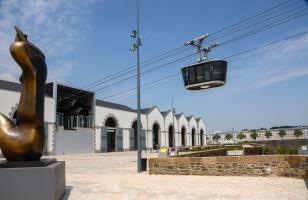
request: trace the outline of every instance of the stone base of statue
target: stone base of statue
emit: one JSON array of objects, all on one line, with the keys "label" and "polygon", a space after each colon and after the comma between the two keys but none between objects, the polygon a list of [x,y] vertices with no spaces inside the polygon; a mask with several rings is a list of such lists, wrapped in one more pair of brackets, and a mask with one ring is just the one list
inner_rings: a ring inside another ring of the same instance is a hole
[{"label": "stone base of statue", "polygon": [[43,160],[36,162],[12,162],[0,161],[0,200],[18,200],[20,199],[25,200],[60,200],[63,196],[65,192],[65,162],[61,161],[51,160]]}]

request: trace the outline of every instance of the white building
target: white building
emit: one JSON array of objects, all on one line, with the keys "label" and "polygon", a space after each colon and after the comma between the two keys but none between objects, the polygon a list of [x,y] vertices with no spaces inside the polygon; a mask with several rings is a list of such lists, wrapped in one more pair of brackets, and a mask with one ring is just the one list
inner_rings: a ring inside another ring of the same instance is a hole
[{"label": "white building", "polygon": [[[251,130],[245,129],[239,132],[216,132],[218,133],[209,134],[209,139],[208,143],[212,143],[229,144],[246,141],[260,141],[281,140],[285,140],[304,139],[308,139],[308,126],[293,126],[295,127],[283,128],[273,128],[266,130],[268,129]],[[301,130],[303,134],[302,136],[296,137],[294,134],[295,130]],[[216,134],[220,135],[220,139],[216,142],[213,138],[215,134]],[[287,134],[282,137],[280,137],[279,133],[282,129]],[[244,137],[242,140],[238,138],[238,134],[242,133]],[[232,137],[229,141],[226,137],[227,134],[232,134]],[[255,132],[257,135],[256,139],[252,138],[251,134]],[[267,132],[271,134],[266,135]]]},{"label": "white building", "polygon": [[[137,120],[136,122],[137,115],[136,110],[124,105],[98,100],[95,97],[95,93],[56,83],[46,83],[45,106],[45,123],[46,135],[45,154],[63,154],[80,153],[101,152],[122,151],[135,150],[137,146]],[[186,117],[183,113],[175,114],[171,110],[163,112],[156,106],[152,106],[154,107],[141,110],[142,142],[143,149],[158,149],[159,147],[182,146],[188,147],[195,146],[202,146],[206,145],[206,128],[203,119],[192,116]],[[0,107],[0,112],[16,120],[17,112],[16,112],[20,96],[20,84],[6,81],[0,80],[0,94],[1,98]]]}]

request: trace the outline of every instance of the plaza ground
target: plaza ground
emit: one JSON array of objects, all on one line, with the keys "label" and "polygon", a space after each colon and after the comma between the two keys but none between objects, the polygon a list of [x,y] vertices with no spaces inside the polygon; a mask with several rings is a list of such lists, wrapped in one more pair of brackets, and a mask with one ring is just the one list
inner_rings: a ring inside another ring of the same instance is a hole
[{"label": "plaza ground", "polygon": [[[136,173],[136,152],[122,152],[120,153],[110,153],[94,154],[74,155],[52,156],[66,162],[66,178],[67,192],[64,199],[74,200],[133,199],[192,199],[223,200],[308,200],[308,183],[303,180],[299,179],[283,177],[242,177],[194,176],[178,176],[156,175],[148,175],[148,171],[140,174]],[[156,157],[157,155],[153,153],[149,153],[144,156],[151,157]]]}]

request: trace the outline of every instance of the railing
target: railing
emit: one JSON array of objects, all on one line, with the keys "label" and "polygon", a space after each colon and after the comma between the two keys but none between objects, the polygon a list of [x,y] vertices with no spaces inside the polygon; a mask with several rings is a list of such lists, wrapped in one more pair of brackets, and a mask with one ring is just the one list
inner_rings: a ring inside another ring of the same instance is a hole
[{"label": "railing", "polygon": [[64,114],[62,113],[56,113],[56,122],[57,126],[64,126]]},{"label": "railing", "polygon": [[85,128],[91,128],[92,126],[92,116],[86,116],[80,115],[65,117],[64,119],[64,114],[62,113],[57,113],[56,122],[57,126],[64,126],[65,129]]}]

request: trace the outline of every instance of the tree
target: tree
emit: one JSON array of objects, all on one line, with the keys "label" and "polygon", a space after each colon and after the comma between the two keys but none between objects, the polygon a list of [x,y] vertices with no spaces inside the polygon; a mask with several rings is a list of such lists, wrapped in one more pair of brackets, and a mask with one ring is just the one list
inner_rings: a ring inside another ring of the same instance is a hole
[{"label": "tree", "polygon": [[217,142],[221,137],[220,135],[216,133],[216,134],[211,138]]},{"label": "tree", "polygon": [[254,139],[255,141],[258,136],[257,132],[255,131],[253,131],[250,135],[250,137]]},{"label": "tree", "polygon": [[238,139],[242,140],[247,137],[246,136],[246,135],[242,133],[239,133],[237,136]]},{"label": "tree", "polygon": [[296,129],[293,134],[296,138],[298,138],[302,136],[303,136],[303,134],[302,130],[298,129]]},{"label": "tree", "polygon": [[271,136],[272,138],[272,133],[270,131],[266,131],[265,134],[265,136],[268,140]]},{"label": "tree", "polygon": [[229,133],[225,135],[225,137],[227,140],[231,140],[233,137],[234,136],[230,133]]},{"label": "tree", "polygon": [[287,135],[286,131],[284,130],[280,130],[278,134],[282,139],[283,141],[283,137]]},{"label": "tree", "polygon": [[206,140],[209,140],[209,138],[207,134],[206,136]]}]

